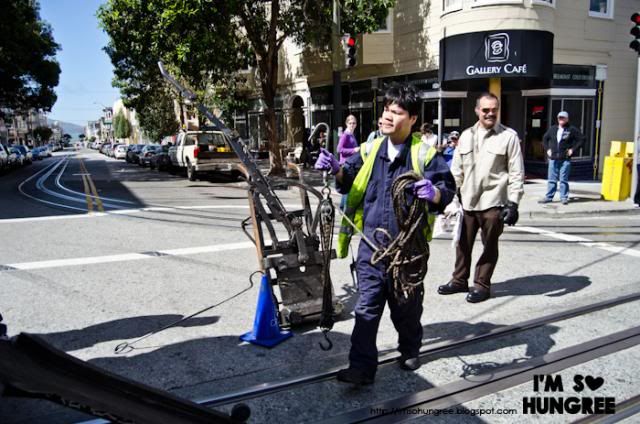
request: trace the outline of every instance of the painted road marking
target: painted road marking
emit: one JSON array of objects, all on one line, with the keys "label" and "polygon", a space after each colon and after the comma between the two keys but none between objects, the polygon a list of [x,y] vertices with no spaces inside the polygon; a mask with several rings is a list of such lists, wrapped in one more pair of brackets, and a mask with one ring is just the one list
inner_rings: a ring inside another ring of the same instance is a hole
[{"label": "painted road marking", "polygon": [[169,256],[181,256],[205,253],[209,253],[250,248],[254,247],[253,243],[249,242],[240,242],[238,243],[233,243],[173,249],[152,251],[152,252],[132,253],[87,257],[59,259],[31,262],[26,262],[0,265],[0,272],[4,271],[21,270],[32,270],[72,266],[77,266],[117,262],[132,261]]},{"label": "painted road marking", "polygon": [[616,246],[603,242],[598,242],[582,237],[569,234],[555,232],[534,227],[520,226],[515,226],[510,228],[517,231],[518,231],[540,235],[568,242],[572,242],[587,247],[594,247],[606,251],[640,258],[640,250],[624,247]]},{"label": "painted road marking", "polygon": [[[145,212],[170,211],[193,210],[222,209],[239,209],[248,210],[250,205],[204,205],[200,206],[188,206],[158,207],[149,207],[134,209],[121,209],[102,212],[97,212],[85,214],[78,214],[56,215],[36,217],[14,218],[0,219],[0,224],[44,221],[53,220],[76,219],[93,218],[114,215],[122,215]],[[285,204],[285,208],[300,208],[300,205]]]}]

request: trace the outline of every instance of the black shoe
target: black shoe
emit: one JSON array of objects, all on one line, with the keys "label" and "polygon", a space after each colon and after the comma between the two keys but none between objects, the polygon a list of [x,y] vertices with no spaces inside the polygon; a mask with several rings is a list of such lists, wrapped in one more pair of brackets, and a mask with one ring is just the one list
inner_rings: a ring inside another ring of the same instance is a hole
[{"label": "black shoe", "polygon": [[561,201],[562,205],[568,205],[569,201],[568,199],[564,199]]},{"label": "black shoe", "polygon": [[446,284],[438,287],[438,294],[445,295],[453,294],[458,293],[465,293],[469,291],[468,286],[462,283],[451,281]]},{"label": "black shoe", "polygon": [[421,367],[421,361],[419,356],[413,357],[409,357],[401,356],[400,361],[399,359],[401,369],[409,371],[414,371]]},{"label": "black shoe", "polygon": [[545,198],[537,201],[539,202],[537,203],[542,204],[550,203],[553,201],[550,199]]},{"label": "black shoe", "polygon": [[469,291],[469,293],[466,298],[467,302],[472,303],[477,303],[482,302],[490,298],[490,291],[491,290],[474,288]]},{"label": "black shoe", "polygon": [[356,385],[369,385],[374,382],[374,378],[370,377],[363,371],[356,368],[346,368],[338,371],[337,376],[337,380],[343,382],[350,383]]}]

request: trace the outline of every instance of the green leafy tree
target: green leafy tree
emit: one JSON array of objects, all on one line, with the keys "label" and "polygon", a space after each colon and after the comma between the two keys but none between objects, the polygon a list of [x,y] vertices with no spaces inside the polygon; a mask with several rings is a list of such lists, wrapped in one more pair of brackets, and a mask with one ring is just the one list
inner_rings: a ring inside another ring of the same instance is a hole
[{"label": "green leafy tree", "polygon": [[[216,93],[232,91],[237,94],[238,84],[228,84],[237,76],[237,71],[251,65],[257,69],[259,89],[266,107],[264,112],[269,145],[272,173],[282,173],[282,159],[280,154],[274,106],[277,87],[279,51],[285,39],[290,37],[298,42],[324,48],[330,44],[332,0],[306,1],[269,0],[265,1],[242,0],[178,2],[174,0],[157,0],[152,2],[140,0],[109,0],[99,9],[98,16],[110,39],[107,50],[115,69],[115,86],[119,87],[125,101],[141,113],[159,91],[162,83],[159,79],[156,61],[161,60],[186,83],[196,89],[201,99],[206,99],[207,87],[211,98],[230,98]],[[342,0],[342,25],[345,32],[362,33],[376,30],[395,0]],[[240,97],[232,93],[231,98]]]},{"label": "green leafy tree", "polygon": [[121,110],[116,115],[113,122],[114,135],[117,139],[121,139],[128,138],[131,134],[132,127],[129,121]]},{"label": "green leafy tree", "polygon": [[137,115],[140,127],[152,141],[158,141],[167,136],[174,134],[178,131],[180,124],[176,118],[173,99],[167,89],[159,89],[154,102],[147,102],[142,110],[137,110]]},{"label": "green leafy tree", "polygon": [[41,142],[48,142],[51,137],[53,133],[53,131],[48,127],[39,126],[39,127],[34,128],[33,133],[37,140]]},{"label": "green leafy tree", "polygon": [[10,0],[1,2],[0,11],[0,67],[0,103],[3,107],[22,111],[26,111],[33,108],[50,111],[57,98],[54,89],[59,83],[60,66],[55,59],[55,54],[60,47],[54,40],[51,27],[40,19],[39,12],[39,2],[31,0]]}]

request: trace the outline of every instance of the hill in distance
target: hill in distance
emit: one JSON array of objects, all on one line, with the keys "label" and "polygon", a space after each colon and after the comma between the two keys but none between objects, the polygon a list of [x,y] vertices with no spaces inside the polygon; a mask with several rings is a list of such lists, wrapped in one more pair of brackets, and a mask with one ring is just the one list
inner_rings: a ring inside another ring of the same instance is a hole
[{"label": "hill in distance", "polygon": [[63,134],[68,134],[72,136],[72,139],[78,139],[79,134],[84,134],[84,126],[79,125],[66,122],[53,119],[48,119],[48,124],[53,125],[55,121],[61,126],[63,130]]}]

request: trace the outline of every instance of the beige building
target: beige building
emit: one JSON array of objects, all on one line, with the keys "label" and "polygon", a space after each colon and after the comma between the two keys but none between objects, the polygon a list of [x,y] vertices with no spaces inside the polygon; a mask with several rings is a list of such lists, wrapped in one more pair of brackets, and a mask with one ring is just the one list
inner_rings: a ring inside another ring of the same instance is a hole
[{"label": "beige building", "polygon": [[[637,55],[629,48],[630,16],[640,8],[639,0],[399,0],[380,32],[358,36],[358,65],[342,73],[342,93],[343,117],[350,113],[355,114],[359,122],[357,140],[364,141],[381,111],[382,95],[386,86],[393,81],[411,82],[418,88],[422,102],[420,122],[433,122],[441,134],[470,127],[476,120],[473,110],[475,99],[480,92],[491,90],[502,97],[502,122],[515,129],[522,138],[527,174],[546,175],[544,152],[541,143],[542,136],[560,110],[568,111],[573,124],[581,129],[587,140],[574,162],[572,179],[586,179],[602,172],[603,155],[607,154],[610,140],[632,140],[633,135]],[[293,116],[302,113],[306,127],[325,121],[333,126],[332,74],[329,54],[320,55],[286,42],[281,52],[280,95],[277,100],[277,114],[281,137],[288,140],[288,124]],[[264,138],[260,120],[262,102],[256,101],[247,113],[237,117],[236,126],[256,143]]]}]

